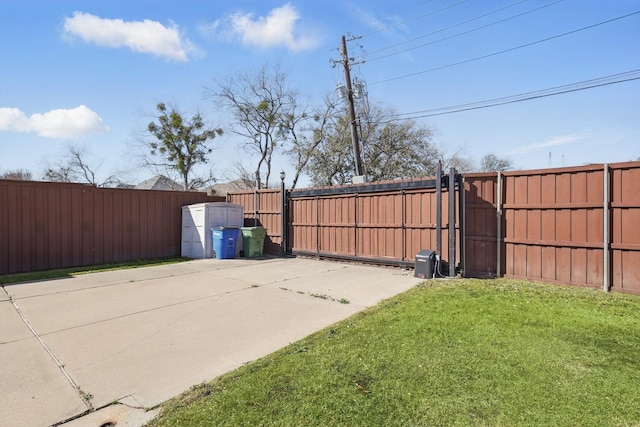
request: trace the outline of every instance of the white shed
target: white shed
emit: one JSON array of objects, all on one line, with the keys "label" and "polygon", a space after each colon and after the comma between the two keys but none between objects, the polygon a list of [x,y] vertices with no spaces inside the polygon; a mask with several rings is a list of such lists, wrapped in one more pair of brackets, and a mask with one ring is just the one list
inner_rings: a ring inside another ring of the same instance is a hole
[{"label": "white shed", "polygon": [[[242,205],[223,202],[213,202],[188,205],[182,207],[182,229],[181,256],[191,258],[212,258],[213,246],[211,228],[215,226],[220,226],[232,228],[241,228],[244,224],[244,209]],[[237,256],[242,248],[241,239],[236,245],[236,254]]]}]

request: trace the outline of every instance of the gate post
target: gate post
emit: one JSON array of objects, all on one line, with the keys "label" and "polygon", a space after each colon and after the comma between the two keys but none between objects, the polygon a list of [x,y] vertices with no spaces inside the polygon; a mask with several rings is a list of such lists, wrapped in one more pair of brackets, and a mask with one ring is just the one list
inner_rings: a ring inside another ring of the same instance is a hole
[{"label": "gate post", "polygon": [[502,172],[498,171],[497,175],[496,204],[497,235],[496,238],[497,242],[496,253],[496,277],[501,277],[501,259],[502,255],[501,251],[502,241]]},{"label": "gate post", "polygon": [[281,182],[281,233],[280,252],[280,256],[285,256],[287,251],[287,209],[286,190],[284,181],[285,177],[285,172],[281,170],[280,174]]},{"label": "gate post", "polygon": [[442,163],[443,162],[439,161],[437,166],[436,175],[436,252],[439,259],[442,259],[442,216]]},{"label": "gate post", "polygon": [[449,277],[455,277],[455,258],[456,254],[455,247],[456,240],[455,235],[455,218],[456,214],[455,209],[455,168],[450,168],[449,177],[449,192],[448,196],[449,204],[449,222],[448,226],[449,230]]},{"label": "gate post", "polygon": [[609,224],[610,218],[610,192],[609,165],[605,162],[603,173],[604,177],[603,194],[603,289],[606,293],[611,291],[610,274],[610,228]]}]

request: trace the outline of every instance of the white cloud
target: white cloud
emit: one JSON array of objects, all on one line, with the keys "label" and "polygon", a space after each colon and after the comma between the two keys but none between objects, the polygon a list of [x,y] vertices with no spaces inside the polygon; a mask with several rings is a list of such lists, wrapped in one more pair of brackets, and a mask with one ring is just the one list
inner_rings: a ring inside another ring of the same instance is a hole
[{"label": "white cloud", "polygon": [[508,155],[517,155],[524,154],[546,148],[554,146],[562,145],[578,141],[584,139],[586,135],[580,134],[571,134],[569,135],[561,136],[553,138],[543,142],[539,143],[530,144],[513,150],[505,154]]},{"label": "white cloud", "polygon": [[234,13],[224,22],[216,21],[202,29],[207,32],[217,32],[225,35],[239,38],[244,45],[265,48],[283,46],[293,52],[313,49],[319,44],[319,40],[308,33],[302,34],[297,25],[300,18],[299,12],[290,4],[288,3],[280,7],[272,9],[266,16],[256,18],[250,13]]},{"label": "white cloud", "polygon": [[368,10],[354,4],[350,6],[350,11],[354,18],[362,22],[362,23],[376,32],[381,32],[389,34],[399,32],[408,32],[407,26],[403,23],[401,18],[396,15],[388,15],[384,17],[384,19],[379,18]]},{"label": "white cloud", "polygon": [[91,135],[108,131],[109,129],[103,122],[99,115],[84,105],[71,109],[57,109],[41,114],[37,113],[28,117],[24,112],[17,108],[0,108],[0,131],[9,131],[29,133],[34,132],[40,136],[51,138],[71,138],[86,137]]},{"label": "white cloud", "polygon": [[188,61],[188,53],[194,50],[190,42],[182,38],[177,26],[173,24],[167,27],[156,21],[149,20],[137,21],[125,21],[121,19],[108,19],[81,12],[74,12],[73,17],[65,19],[64,28],[67,35],[78,37],[83,40],[101,46],[113,48],[127,47],[135,52],[148,53],[174,61]]}]

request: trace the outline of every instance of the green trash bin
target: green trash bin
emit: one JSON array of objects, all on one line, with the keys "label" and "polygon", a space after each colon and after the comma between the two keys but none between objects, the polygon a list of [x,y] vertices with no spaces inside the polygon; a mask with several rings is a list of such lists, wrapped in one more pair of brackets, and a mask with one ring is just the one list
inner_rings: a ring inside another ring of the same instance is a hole
[{"label": "green trash bin", "polygon": [[261,257],[263,254],[264,241],[266,234],[265,228],[261,227],[242,227],[241,230],[243,238],[243,245],[244,257],[252,258],[255,257]]}]

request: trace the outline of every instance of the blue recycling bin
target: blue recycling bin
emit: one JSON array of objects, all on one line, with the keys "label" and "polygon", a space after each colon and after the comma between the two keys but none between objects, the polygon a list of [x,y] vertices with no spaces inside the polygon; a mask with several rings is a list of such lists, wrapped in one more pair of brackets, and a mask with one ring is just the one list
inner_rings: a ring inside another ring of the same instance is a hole
[{"label": "blue recycling bin", "polygon": [[239,228],[214,227],[211,229],[213,242],[213,249],[216,259],[234,259],[236,254],[236,243],[238,239],[238,235],[240,230]]}]

